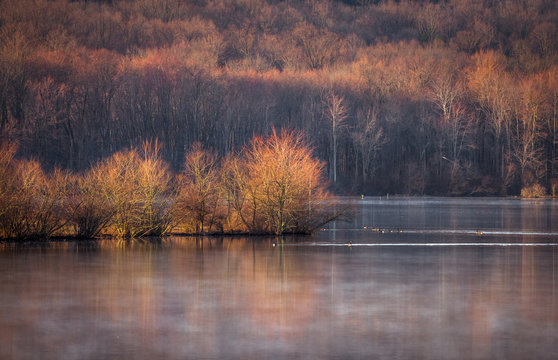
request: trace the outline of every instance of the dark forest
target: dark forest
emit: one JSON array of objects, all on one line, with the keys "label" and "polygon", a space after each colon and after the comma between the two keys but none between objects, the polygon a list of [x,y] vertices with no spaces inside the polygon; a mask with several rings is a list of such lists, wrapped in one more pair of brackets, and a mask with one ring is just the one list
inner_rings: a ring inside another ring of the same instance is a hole
[{"label": "dark forest", "polygon": [[177,173],[182,170],[186,155],[197,142],[220,156],[240,151],[255,136],[269,135],[276,129],[300,130],[316,156],[324,162],[334,192],[346,194],[517,195],[532,188],[553,195],[558,185],[558,2],[551,0],[348,1],[208,0],[137,0],[87,1],[6,0],[0,1],[0,141],[17,144],[19,158],[35,159],[47,170],[59,168],[80,172],[118,152],[157,140],[163,157]]}]

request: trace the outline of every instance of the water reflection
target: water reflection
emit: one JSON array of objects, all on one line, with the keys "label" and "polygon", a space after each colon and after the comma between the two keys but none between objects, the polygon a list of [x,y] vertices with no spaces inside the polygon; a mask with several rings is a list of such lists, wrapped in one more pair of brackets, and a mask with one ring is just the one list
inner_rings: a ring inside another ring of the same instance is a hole
[{"label": "water reflection", "polygon": [[[558,351],[558,246],[520,247],[432,247],[300,246],[312,243],[328,242],[330,233],[324,232],[310,238],[199,238],[179,237],[130,241],[102,240],[86,242],[55,242],[23,245],[4,243],[0,248],[0,358],[90,359],[111,358],[225,359],[298,358],[349,359],[354,358],[456,359],[461,358],[552,359]],[[391,241],[412,241],[417,235],[391,234]],[[348,233],[337,231],[337,242],[346,241]],[[491,240],[511,241],[504,235]]]}]

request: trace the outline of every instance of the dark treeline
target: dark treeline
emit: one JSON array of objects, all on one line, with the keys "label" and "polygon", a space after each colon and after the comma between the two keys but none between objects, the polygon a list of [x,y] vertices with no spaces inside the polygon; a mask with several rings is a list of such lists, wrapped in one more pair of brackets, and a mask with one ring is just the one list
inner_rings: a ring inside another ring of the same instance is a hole
[{"label": "dark treeline", "polygon": [[302,129],[320,159],[326,162],[328,175],[336,190],[345,192],[466,195],[519,194],[522,188],[553,192],[558,184],[558,2],[550,0],[348,1],[208,0],[136,0],[89,1],[3,0],[0,4],[0,138],[19,145],[19,156],[36,159],[47,168],[61,167],[80,171],[124,148],[138,146],[147,139],[160,139],[163,157],[175,171],[180,171],[187,151],[196,141],[214,149],[218,157],[240,149],[255,135],[269,134],[273,128]]}]

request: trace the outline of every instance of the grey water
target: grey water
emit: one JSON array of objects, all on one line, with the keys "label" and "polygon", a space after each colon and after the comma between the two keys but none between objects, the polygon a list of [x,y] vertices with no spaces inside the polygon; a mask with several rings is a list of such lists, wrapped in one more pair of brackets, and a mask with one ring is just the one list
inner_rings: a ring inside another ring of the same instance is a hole
[{"label": "grey water", "polygon": [[558,202],[553,200],[406,198],[343,199],[359,211],[350,223],[334,223],[312,236],[275,238],[247,237],[176,237],[136,240],[54,241],[46,243],[0,243],[0,359],[426,359],[555,359],[558,349]]}]

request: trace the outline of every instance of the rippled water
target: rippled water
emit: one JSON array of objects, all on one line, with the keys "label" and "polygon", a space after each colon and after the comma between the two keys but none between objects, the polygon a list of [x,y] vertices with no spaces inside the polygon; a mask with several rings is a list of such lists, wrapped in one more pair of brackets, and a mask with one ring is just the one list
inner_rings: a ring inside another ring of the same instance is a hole
[{"label": "rippled water", "polygon": [[0,244],[0,359],[86,359],[253,359],[276,358],[332,359],[387,358],[412,359],[554,359],[558,350],[558,202],[496,199],[442,199],[402,198],[385,200],[369,199],[355,201],[360,211],[353,223],[335,224],[311,237],[263,238],[199,238],[179,237],[133,241],[52,242],[45,244]]}]

